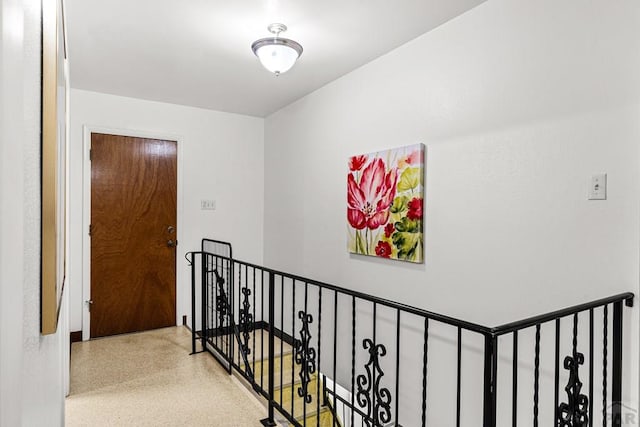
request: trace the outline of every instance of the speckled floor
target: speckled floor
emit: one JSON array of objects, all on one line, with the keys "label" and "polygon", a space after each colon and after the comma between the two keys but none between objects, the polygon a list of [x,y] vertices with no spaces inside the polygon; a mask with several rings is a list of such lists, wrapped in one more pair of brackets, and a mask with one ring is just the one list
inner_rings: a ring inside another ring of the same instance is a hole
[{"label": "speckled floor", "polygon": [[259,420],[266,417],[266,409],[236,378],[231,376],[206,352],[190,356],[190,333],[185,327],[172,327],[142,333],[123,335],[72,344],[70,396],[66,400],[66,426],[210,426],[231,427],[260,426]]}]

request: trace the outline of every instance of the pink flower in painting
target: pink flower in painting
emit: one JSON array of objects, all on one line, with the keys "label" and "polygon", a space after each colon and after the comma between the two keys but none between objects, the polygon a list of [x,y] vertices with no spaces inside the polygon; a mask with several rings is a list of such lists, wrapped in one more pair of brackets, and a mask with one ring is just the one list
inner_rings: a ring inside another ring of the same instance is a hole
[{"label": "pink flower in painting", "polygon": [[375,249],[375,252],[377,256],[386,258],[390,258],[392,250],[392,249],[389,243],[384,241],[378,241],[378,243]]},{"label": "pink flower in painting", "polygon": [[416,150],[407,156],[406,162],[411,165],[414,165],[422,163],[421,150]]},{"label": "pink flower in painting", "polygon": [[348,174],[348,220],[351,226],[357,229],[363,229],[367,227],[373,230],[388,222],[389,210],[395,196],[397,180],[397,169],[393,168],[385,174],[385,164],[382,159],[376,158],[364,170],[359,185],[352,174]]},{"label": "pink flower in painting", "polygon": [[388,238],[392,235],[395,230],[394,224],[392,223],[388,223],[385,227],[384,231],[385,233],[385,237]]},{"label": "pink flower in painting", "polygon": [[350,158],[349,165],[350,170],[353,171],[358,171],[363,167],[367,160],[367,156],[365,155],[357,155],[359,156],[354,156]]},{"label": "pink flower in painting", "polygon": [[407,215],[408,218],[413,220],[422,219],[423,215],[423,198],[413,198],[408,204],[409,209]]},{"label": "pink flower in painting", "polygon": [[401,169],[410,165],[420,165],[423,161],[422,150],[416,150],[411,153],[405,157],[402,157],[398,162],[398,167]]}]

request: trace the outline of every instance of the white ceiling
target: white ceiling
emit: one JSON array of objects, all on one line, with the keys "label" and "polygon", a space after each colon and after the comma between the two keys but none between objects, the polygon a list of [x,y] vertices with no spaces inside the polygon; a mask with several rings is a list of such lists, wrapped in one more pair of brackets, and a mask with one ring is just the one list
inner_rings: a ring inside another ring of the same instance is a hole
[{"label": "white ceiling", "polygon": [[[266,116],[326,84],[476,6],[486,0],[226,0],[66,0],[66,7],[71,87],[94,91],[257,116]],[[252,41],[269,35],[266,26],[273,22],[282,22],[290,28],[282,36],[293,39],[302,44],[304,51],[297,64],[287,73],[278,77],[264,70],[250,48]]]}]

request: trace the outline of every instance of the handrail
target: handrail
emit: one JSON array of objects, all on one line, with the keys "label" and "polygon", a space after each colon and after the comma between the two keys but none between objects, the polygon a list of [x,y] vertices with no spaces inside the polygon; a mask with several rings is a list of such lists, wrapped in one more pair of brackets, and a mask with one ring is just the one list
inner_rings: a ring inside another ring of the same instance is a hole
[{"label": "handrail", "polygon": [[547,313],[535,316],[525,319],[505,324],[491,329],[491,335],[495,337],[519,330],[534,326],[591,309],[618,302],[624,301],[629,308],[633,306],[634,293],[627,292],[581,304]]},{"label": "handrail", "polygon": [[[491,329],[485,326],[422,309],[412,306],[352,290],[314,280],[293,274],[280,271],[248,262],[219,255],[214,256],[219,259],[231,262],[235,261],[249,267],[261,269],[266,272],[284,276],[299,281],[327,289],[340,292],[357,298],[377,303],[392,308],[400,310],[447,324],[465,329],[485,335],[491,334]],[[214,255],[207,252],[199,251],[194,251],[186,253],[185,258],[190,262],[192,261],[186,255],[193,254],[197,254]]]},{"label": "handrail", "polygon": [[[624,301],[629,308],[633,306],[634,293],[629,292],[623,293],[558,310],[542,314],[525,319],[500,325],[492,328],[475,323],[429,311],[416,307],[356,291],[306,278],[301,276],[281,271],[225,256],[216,255],[217,258],[228,261],[236,261],[248,266],[262,269],[267,272],[285,276],[289,278],[343,293],[362,299],[405,311],[417,315],[425,317],[454,326],[458,326],[468,330],[493,337],[503,335],[518,330],[533,326],[593,308],[620,301]],[[188,254],[211,254],[204,251],[191,251],[184,255],[189,262]]]}]

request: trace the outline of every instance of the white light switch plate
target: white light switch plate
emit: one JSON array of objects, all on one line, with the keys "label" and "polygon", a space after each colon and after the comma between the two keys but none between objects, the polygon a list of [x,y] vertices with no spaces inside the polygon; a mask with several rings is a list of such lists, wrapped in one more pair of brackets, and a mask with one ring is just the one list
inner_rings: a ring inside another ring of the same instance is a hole
[{"label": "white light switch plate", "polygon": [[201,210],[215,210],[216,208],[216,202],[215,200],[203,199],[201,201]]},{"label": "white light switch plate", "polygon": [[596,174],[591,177],[589,188],[588,197],[589,200],[606,200],[607,184],[607,175],[603,173],[601,174]]}]

